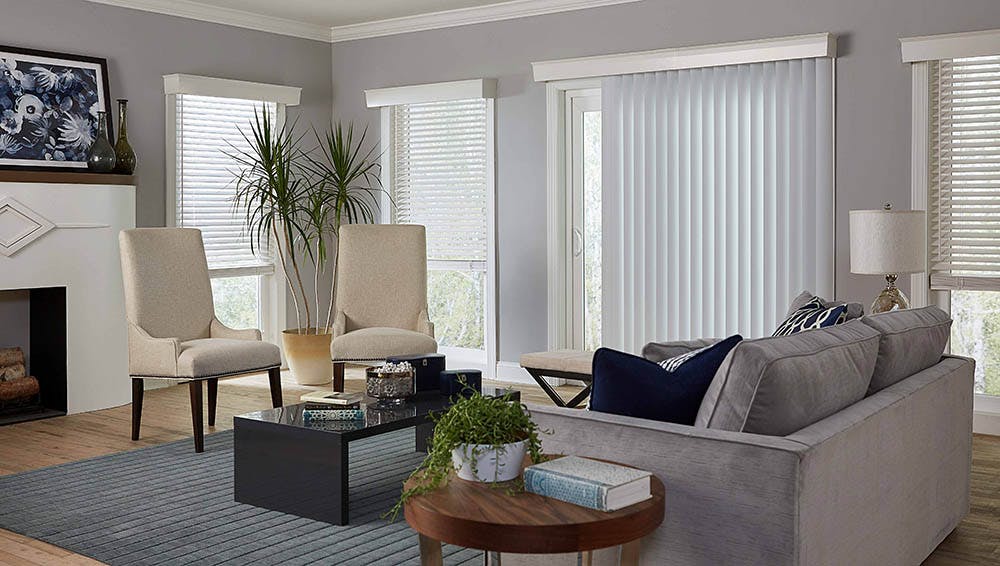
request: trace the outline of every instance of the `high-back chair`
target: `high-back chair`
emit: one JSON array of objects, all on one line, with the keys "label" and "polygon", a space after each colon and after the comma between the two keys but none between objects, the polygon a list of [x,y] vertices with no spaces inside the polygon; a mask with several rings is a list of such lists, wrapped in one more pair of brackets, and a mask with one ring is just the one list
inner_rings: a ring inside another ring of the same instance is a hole
[{"label": "high-back chair", "polygon": [[344,225],[339,232],[336,289],[336,315],[332,332],[331,355],[334,365],[334,390],[343,391],[344,362],[375,362],[394,356],[425,354],[437,352],[433,326],[428,317],[426,240],[425,227],[417,225],[359,225]]},{"label": "high-back chair", "polygon": [[261,341],[261,332],[256,329],[237,330],[226,327],[215,316],[212,291],[201,233],[198,229],[172,228],[141,228],[122,231],[119,236],[129,340],[129,371],[132,382],[132,439],[138,441],[145,379],[161,379],[178,380],[189,384],[194,438],[196,453],[204,450],[202,381],[208,383],[208,424],[214,427],[219,378],[264,371],[268,372],[273,407],[282,406],[280,375],[280,352],[277,346]]}]

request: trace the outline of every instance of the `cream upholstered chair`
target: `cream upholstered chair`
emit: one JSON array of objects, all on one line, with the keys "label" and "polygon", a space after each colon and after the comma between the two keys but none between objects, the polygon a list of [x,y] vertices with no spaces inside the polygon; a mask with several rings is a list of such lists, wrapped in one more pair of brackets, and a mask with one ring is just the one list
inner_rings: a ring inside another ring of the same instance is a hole
[{"label": "cream upholstered chair", "polygon": [[178,380],[189,383],[194,437],[196,453],[204,450],[202,382],[208,381],[208,420],[210,427],[215,424],[218,378],[266,370],[269,375],[272,403],[276,408],[282,404],[280,377],[280,352],[277,346],[261,341],[261,332],[256,329],[237,330],[226,327],[215,317],[212,291],[201,232],[195,229],[173,228],[141,228],[122,231],[119,236],[129,340],[129,372],[132,379],[132,440],[138,440],[141,418],[144,379],[152,378]]},{"label": "cream upholstered chair", "polygon": [[437,352],[433,323],[429,321],[427,303],[427,268],[425,227],[417,225],[347,225],[340,228],[338,247],[336,301],[337,311],[332,332],[331,355],[334,365],[334,390],[343,391],[344,362],[375,362],[393,356],[425,354]]}]

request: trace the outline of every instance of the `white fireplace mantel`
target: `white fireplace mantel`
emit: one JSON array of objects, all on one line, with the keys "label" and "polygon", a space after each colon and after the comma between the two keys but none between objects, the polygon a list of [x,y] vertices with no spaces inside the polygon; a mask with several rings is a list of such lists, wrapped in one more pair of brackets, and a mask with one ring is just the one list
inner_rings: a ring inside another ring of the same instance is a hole
[{"label": "white fireplace mantel", "polygon": [[[68,413],[91,411],[129,403],[130,392],[127,357],[127,336],[118,243],[118,231],[135,227],[135,186],[119,185],[20,182],[0,182],[0,290],[66,286],[67,330],[67,377]],[[44,354],[32,351],[32,356]]]}]

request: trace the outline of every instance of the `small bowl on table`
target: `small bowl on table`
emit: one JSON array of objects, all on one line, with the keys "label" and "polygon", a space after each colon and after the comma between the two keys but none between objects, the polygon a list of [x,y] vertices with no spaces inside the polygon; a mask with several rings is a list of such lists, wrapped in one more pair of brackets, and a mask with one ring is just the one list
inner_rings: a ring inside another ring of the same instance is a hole
[{"label": "small bowl on table", "polygon": [[403,362],[368,368],[366,372],[366,395],[377,400],[378,405],[385,407],[396,407],[404,404],[415,392],[415,372],[411,364]]}]

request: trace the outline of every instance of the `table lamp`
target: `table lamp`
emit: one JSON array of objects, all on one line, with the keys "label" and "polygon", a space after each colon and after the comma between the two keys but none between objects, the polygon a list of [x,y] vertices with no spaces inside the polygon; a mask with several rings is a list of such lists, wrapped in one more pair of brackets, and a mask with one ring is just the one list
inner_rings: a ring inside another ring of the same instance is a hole
[{"label": "table lamp", "polygon": [[889,202],[880,210],[850,210],[850,246],[851,272],[855,274],[884,275],[888,283],[872,304],[870,312],[876,313],[909,308],[908,298],[894,285],[898,275],[926,271],[926,217],[924,211],[893,211]]}]

